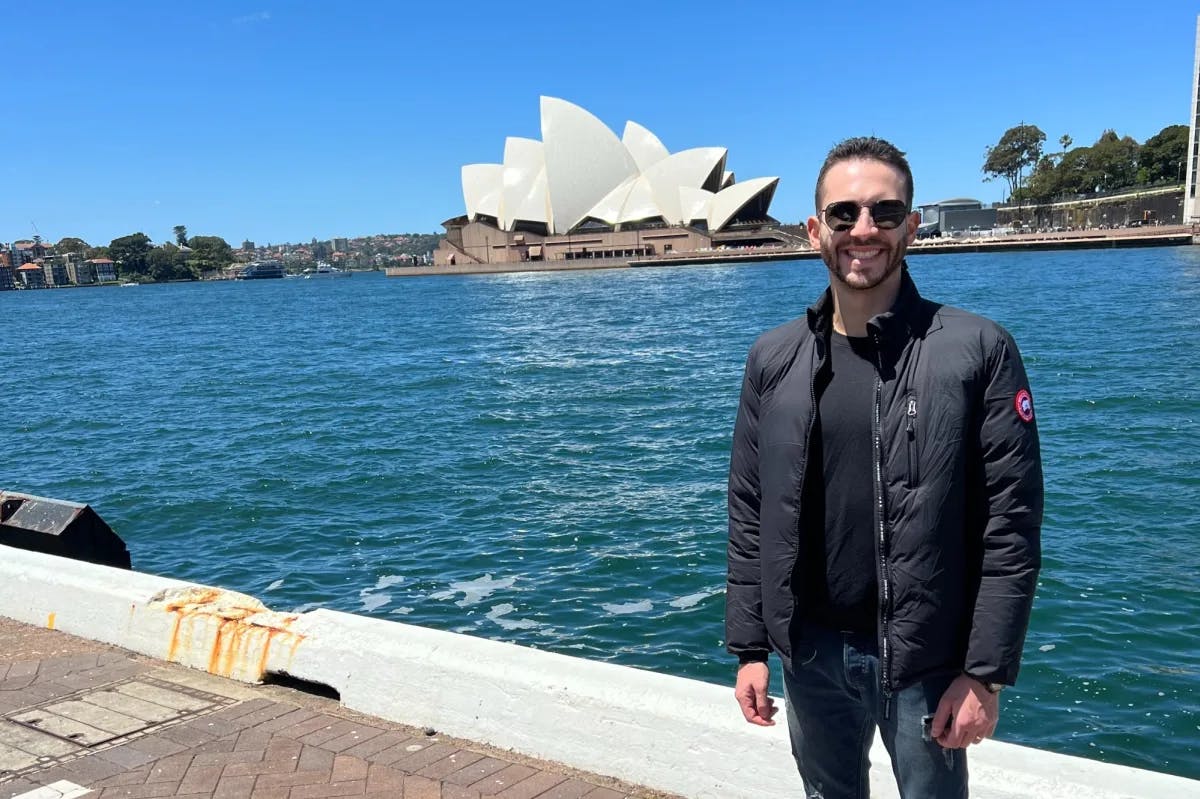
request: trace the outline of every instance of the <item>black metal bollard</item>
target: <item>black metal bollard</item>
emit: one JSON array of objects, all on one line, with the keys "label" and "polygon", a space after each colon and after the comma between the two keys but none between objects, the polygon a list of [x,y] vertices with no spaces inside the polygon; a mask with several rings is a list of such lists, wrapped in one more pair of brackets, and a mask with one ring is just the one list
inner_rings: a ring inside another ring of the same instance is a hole
[{"label": "black metal bollard", "polygon": [[88,505],[13,492],[2,491],[0,495],[0,544],[119,568],[131,569],[131,559],[125,543]]}]

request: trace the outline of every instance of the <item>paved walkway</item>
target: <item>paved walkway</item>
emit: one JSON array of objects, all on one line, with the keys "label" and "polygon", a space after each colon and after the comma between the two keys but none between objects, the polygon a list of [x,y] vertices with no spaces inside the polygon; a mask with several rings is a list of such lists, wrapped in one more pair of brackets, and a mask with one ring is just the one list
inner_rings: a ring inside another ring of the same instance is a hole
[{"label": "paved walkway", "polygon": [[277,685],[249,686],[54,631],[29,626],[0,617],[0,799],[39,799],[175,797],[182,799],[309,799],[346,796],[382,799],[671,799],[669,795],[473,743],[352,713],[334,701]]}]

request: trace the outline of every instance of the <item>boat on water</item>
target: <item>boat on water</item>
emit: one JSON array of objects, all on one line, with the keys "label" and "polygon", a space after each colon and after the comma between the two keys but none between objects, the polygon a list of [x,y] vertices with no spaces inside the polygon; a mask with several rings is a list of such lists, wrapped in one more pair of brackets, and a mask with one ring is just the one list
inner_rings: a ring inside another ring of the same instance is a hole
[{"label": "boat on water", "polygon": [[252,262],[235,277],[236,280],[267,279],[284,278],[284,269],[282,264],[278,261],[262,261],[260,262]]},{"label": "boat on water", "polygon": [[330,278],[351,277],[352,273],[322,261],[318,261],[316,267],[304,270],[301,276],[305,279],[319,279]]}]

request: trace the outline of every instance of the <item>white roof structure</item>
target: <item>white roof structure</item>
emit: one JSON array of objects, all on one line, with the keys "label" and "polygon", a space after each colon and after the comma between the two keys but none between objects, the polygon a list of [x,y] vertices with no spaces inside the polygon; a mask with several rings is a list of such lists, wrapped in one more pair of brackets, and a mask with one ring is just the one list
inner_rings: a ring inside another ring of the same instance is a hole
[{"label": "white roof structure", "polygon": [[671,153],[652,132],[632,121],[627,122],[621,140],[594,115],[576,105],[554,97],[540,98],[542,141],[513,137],[506,139],[502,164],[469,164],[462,168],[463,194],[469,221],[485,218],[507,231],[530,226],[543,227],[550,234],[565,234],[589,219],[616,227],[657,219],[669,225],[688,225],[703,219],[712,233],[733,222],[744,209],[764,219],[779,178],[760,178],[736,184],[733,173],[726,169],[727,150],[719,147],[701,147]]},{"label": "white roof structure", "polygon": [[503,165],[495,164],[473,164],[462,167],[462,181],[464,196],[469,212],[473,217],[478,215],[499,216],[502,199],[501,193],[503,174]]},{"label": "white roof structure", "polygon": [[713,197],[708,210],[708,226],[711,231],[721,230],[732,219],[737,212],[756,200],[762,202],[761,215],[765,216],[766,210],[772,198],[779,179],[772,177],[762,177],[734,184],[720,191]]},{"label": "white roof structure", "polygon": [[[541,142],[524,138],[510,137],[506,139],[502,173],[501,203],[495,214],[501,227],[508,229],[517,221],[548,222],[547,209],[544,199],[545,187],[543,146]],[[542,185],[540,191],[534,187],[540,181]]]},{"label": "white roof structure", "polygon": [[668,157],[669,151],[653,133],[644,127],[632,121],[627,121],[622,138],[622,142],[634,158],[639,170],[644,171],[658,161]]}]

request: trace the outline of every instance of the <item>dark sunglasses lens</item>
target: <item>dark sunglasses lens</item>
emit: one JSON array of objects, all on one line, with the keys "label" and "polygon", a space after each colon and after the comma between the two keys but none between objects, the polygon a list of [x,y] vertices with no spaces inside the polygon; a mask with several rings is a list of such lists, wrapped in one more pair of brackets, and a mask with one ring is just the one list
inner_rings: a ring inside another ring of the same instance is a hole
[{"label": "dark sunglasses lens", "polygon": [[896,200],[886,200],[878,203],[873,207],[871,212],[875,225],[881,229],[893,229],[899,227],[905,220],[908,210],[903,202]]},{"label": "dark sunglasses lens", "polygon": [[860,211],[860,206],[852,201],[843,201],[830,204],[825,211],[826,222],[833,230],[838,231],[848,230],[856,224]]}]

